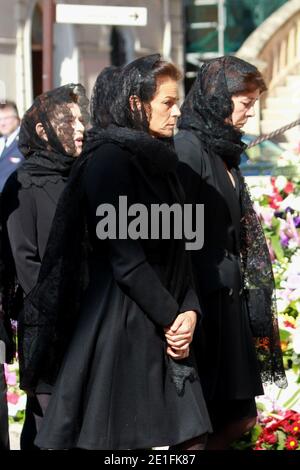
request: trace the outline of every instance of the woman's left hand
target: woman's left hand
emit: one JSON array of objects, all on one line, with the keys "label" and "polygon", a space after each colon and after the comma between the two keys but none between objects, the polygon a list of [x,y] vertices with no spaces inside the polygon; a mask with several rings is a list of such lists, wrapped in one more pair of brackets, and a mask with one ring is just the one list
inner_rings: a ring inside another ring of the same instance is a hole
[{"label": "woman's left hand", "polygon": [[166,339],[168,344],[172,349],[172,350],[177,352],[181,351],[185,351],[186,349],[192,341],[195,328],[197,320],[197,313],[194,311],[187,311],[178,315],[174,321],[172,325],[164,329]]}]

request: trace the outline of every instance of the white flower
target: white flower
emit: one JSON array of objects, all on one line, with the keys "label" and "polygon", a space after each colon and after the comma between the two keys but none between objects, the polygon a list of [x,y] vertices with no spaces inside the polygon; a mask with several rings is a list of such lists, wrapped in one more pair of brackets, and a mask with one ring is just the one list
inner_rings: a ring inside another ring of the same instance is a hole
[{"label": "white flower", "polygon": [[277,297],[276,302],[278,313],[281,313],[285,311],[288,306],[290,302],[287,298],[278,298]]},{"label": "white flower", "polygon": [[290,249],[294,249],[298,247],[299,245],[299,244],[298,240],[291,238],[288,242],[288,248]]},{"label": "white flower", "polygon": [[8,415],[12,417],[16,416],[18,412],[24,410],[26,407],[26,398],[27,398],[26,394],[24,394],[20,396],[17,403],[15,404],[8,402]]},{"label": "white flower", "polygon": [[299,287],[292,291],[289,295],[290,300],[292,301],[296,301],[296,300],[300,299],[300,285]]},{"label": "white flower", "polygon": [[293,347],[295,353],[299,355],[300,355],[300,330],[299,328],[295,328],[292,333]]},{"label": "white flower", "polygon": [[300,197],[296,197],[292,194],[289,194],[284,200],[280,202],[280,210],[284,210],[289,207],[296,211],[300,211]]},{"label": "white flower", "polygon": [[280,191],[282,191],[285,187],[287,183],[287,178],[284,176],[281,175],[277,177],[275,181],[275,187]]}]

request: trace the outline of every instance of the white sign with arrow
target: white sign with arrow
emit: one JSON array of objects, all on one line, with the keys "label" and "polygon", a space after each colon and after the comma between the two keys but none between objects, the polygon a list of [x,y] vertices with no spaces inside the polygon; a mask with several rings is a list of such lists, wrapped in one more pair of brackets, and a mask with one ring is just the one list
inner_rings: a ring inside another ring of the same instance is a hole
[{"label": "white sign with arrow", "polygon": [[89,5],[91,6],[63,4],[56,4],[56,22],[59,23],[87,24],[106,25],[142,26],[147,26],[147,7],[125,7],[97,6]]}]

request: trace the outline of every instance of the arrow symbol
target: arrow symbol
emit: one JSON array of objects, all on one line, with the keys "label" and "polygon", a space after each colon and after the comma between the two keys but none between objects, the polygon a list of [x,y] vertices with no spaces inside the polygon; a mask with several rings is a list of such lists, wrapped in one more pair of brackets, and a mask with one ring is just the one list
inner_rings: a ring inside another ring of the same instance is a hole
[{"label": "arrow symbol", "polygon": [[133,14],[129,16],[132,17],[136,22],[137,20],[139,17],[140,16],[136,13]]}]

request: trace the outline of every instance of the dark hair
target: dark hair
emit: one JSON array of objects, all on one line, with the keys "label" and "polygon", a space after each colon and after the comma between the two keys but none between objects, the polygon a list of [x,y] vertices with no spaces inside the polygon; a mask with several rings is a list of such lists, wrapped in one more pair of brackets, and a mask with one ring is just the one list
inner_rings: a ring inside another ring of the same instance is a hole
[{"label": "dark hair", "polygon": [[15,102],[7,100],[5,103],[0,103],[0,110],[3,110],[8,108],[13,110],[18,118],[19,118],[19,115],[17,107]]},{"label": "dark hair", "polygon": [[140,85],[140,92],[137,96],[141,99],[142,103],[149,103],[154,97],[158,88],[162,81],[168,78],[178,82],[182,77],[182,75],[178,68],[173,64],[159,59],[154,65],[150,72],[149,72]]},{"label": "dark hair", "polygon": [[[149,127],[145,106],[147,106],[154,97],[158,87],[164,79],[169,78],[178,81],[183,76],[174,64],[161,60],[159,53],[148,56],[137,59],[124,67],[120,71],[116,85],[118,89],[110,89],[111,103],[110,111],[111,115],[111,122],[118,126],[132,128],[140,130],[148,131]],[[131,96],[136,96],[142,101],[142,109],[138,110],[136,106],[132,111],[129,100]],[[101,93],[100,89],[97,93]]]},{"label": "dark hair", "polygon": [[251,92],[258,89],[261,93],[267,90],[267,87],[260,71],[254,65],[239,58],[231,56],[224,56],[224,66],[226,81],[228,89],[230,95],[234,95],[234,94]]},{"label": "dark hair", "polygon": [[120,67],[112,66],[108,66],[101,71],[97,78],[92,91],[90,106],[91,122],[93,126],[101,128],[107,128],[113,121],[110,108],[112,104],[113,98],[117,91],[117,82],[120,71]]}]

